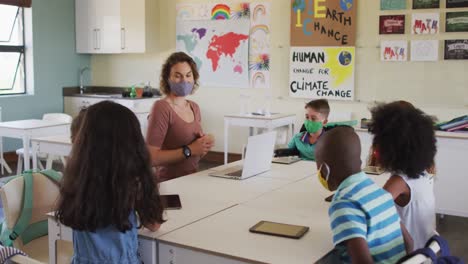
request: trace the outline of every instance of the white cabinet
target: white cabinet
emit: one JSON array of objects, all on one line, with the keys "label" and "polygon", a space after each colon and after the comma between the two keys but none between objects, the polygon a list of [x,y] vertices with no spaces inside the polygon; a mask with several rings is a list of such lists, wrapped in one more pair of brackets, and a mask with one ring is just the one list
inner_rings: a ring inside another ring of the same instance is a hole
[{"label": "white cabinet", "polygon": [[106,100],[115,102],[120,104],[128,108],[134,112],[136,116],[140,123],[141,129],[144,136],[147,129],[147,118],[150,111],[155,101],[159,100],[159,98],[153,98],[131,99],[109,98],[95,98],[91,97],[69,96],[64,96],[64,112],[74,117],[78,114],[81,109],[86,108],[93,104]]},{"label": "white cabinet", "polygon": [[145,52],[145,0],[75,0],[75,7],[76,47],[77,53],[141,53]]}]

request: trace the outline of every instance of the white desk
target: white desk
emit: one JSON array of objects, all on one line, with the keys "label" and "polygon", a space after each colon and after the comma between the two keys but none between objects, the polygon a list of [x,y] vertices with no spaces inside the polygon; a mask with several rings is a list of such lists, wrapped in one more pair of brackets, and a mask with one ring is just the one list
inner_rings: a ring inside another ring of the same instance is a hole
[{"label": "white desk", "polygon": [[[437,213],[464,217],[468,217],[468,192],[465,190],[468,185],[468,134],[464,133],[459,133],[436,131],[437,147],[437,152],[435,157],[436,173],[434,180],[434,190]],[[366,129],[356,128],[356,131],[360,138],[362,149],[361,159],[365,162],[368,154],[368,151],[372,143],[373,136]]]},{"label": "white desk", "polygon": [[228,148],[228,136],[229,126],[234,126],[249,127],[249,134],[250,136],[254,134],[254,128],[265,128],[269,131],[279,127],[285,126],[289,126],[290,134],[291,138],[294,134],[294,123],[296,118],[295,114],[273,114],[270,116],[244,115],[225,115],[224,118],[224,164],[227,164]]},{"label": "white desk", "polygon": [[[70,134],[63,134],[65,135],[49,136],[47,137],[31,138],[32,151],[33,157],[33,169],[37,169],[37,153],[41,152],[46,153],[50,155],[64,156],[68,156],[70,153],[72,144],[71,143]],[[50,168],[52,164],[47,164],[45,168]]]},{"label": "white desk", "polygon": [[3,137],[19,138],[23,140],[25,170],[29,170],[30,168],[29,162],[30,158],[30,139],[33,137],[38,137],[54,135],[65,134],[69,132],[70,123],[66,123],[58,121],[54,121],[34,119],[24,120],[4,122],[0,122],[0,136]]},{"label": "white desk", "polygon": [[[273,164],[271,173],[267,173],[241,181],[207,176],[209,170],[200,172],[165,182],[160,183],[160,190],[161,194],[179,194],[182,204],[182,210],[169,210],[165,212],[165,217],[166,221],[157,232],[151,232],[146,229],[139,230],[140,253],[145,263],[158,263],[156,258],[157,254],[157,244],[159,239],[165,235],[193,224],[199,221],[235,207],[237,205],[255,199],[273,191],[298,181],[298,179],[303,179],[317,170],[314,162],[299,162],[291,165]],[[49,215],[49,256],[56,256],[55,255],[55,244],[57,239],[67,240],[71,240],[71,231],[68,227],[58,224],[55,220],[52,215]],[[55,263],[53,257],[50,257],[51,263]]]},{"label": "white desk", "polygon": [[[159,238],[159,264],[168,264],[175,258],[175,263],[305,263],[312,263],[320,258],[333,248],[328,212],[329,203],[324,201],[324,198],[330,195],[318,182],[315,177],[309,177],[283,187],[199,221],[163,236]],[[250,233],[248,229],[261,220],[265,220],[309,226],[311,230],[298,240]]]}]

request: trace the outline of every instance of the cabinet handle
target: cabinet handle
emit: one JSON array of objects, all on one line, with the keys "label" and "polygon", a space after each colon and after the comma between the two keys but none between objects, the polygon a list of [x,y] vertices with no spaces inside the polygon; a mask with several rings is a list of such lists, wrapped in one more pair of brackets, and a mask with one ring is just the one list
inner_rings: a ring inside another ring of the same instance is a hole
[{"label": "cabinet handle", "polygon": [[97,29],[98,35],[98,48],[100,51],[101,47],[101,30],[99,29]]},{"label": "cabinet handle", "polygon": [[94,49],[97,50],[97,29],[93,29],[93,33],[94,31],[93,36],[94,37],[93,40],[94,40],[93,43]]},{"label": "cabinet handle", "polygon": [[123,51],[126,47],[126,32],[125,28],[121,28],[121,48]]}]

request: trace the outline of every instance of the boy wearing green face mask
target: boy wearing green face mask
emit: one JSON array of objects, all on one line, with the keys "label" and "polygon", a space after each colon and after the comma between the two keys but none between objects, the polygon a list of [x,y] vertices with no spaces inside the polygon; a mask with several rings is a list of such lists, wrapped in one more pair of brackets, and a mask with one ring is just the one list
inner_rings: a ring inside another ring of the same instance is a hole
[{"label": "boy wearing green face mask", "polygon": [[315,145],[319,138],[326,129],[324,126],[328,123],[328,116],[330,112],[330,108],[327,99],[319,99],[317,100],[313,100],[307,103],[305,107],[305,119],[303,129],[298,133],[294,136],[288,144],[288,148],[291,149],[297,150],[301,159],[308,160],[315,160],[315,153],[314,155]]}]

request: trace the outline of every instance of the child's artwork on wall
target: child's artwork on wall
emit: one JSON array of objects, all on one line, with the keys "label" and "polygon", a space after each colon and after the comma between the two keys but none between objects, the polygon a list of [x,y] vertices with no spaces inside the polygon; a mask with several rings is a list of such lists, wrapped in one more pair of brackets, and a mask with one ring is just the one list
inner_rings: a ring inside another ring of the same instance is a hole
[{"label": "child's artwork on wall", "polygon": [[436,34],[439,32],[440,22],[440,17],[439,13],[414,13],[412,16],[411,32],[416,35],[423,34]]},{"label": "child's artwork on wall", "polygon": [[381,41],[381,49],[380,53],[381,57],[381,61],[407,61],[408,49],[408,44],[406,40],[398,40],[394,41]]},{"label": "child's artwork on wall", "polygon": [[379,34],[404,34],[405,30],[405,15],[385,15],[380,17],[379,30]]},{"label": "child's artwork on wall", "polygon": [[255,88],[270,88],[270,77],[269,73],[270,67],[270,27],[269,29],[270,21],[270,3],[250,3],[250,19],[251,23],[250,34],[249,68],[250,76],[250,87]]},{"label": "child's artwork on wall", "polygon": [[354,96],[354,77],[355,51],[355,47],[292,47],[290,51],[290,70],[289,93],[291,97],[318,98],[322,98],[338,100],[353,100]]},{"label": "child's artwork on wall", "polygon": [[458,39],[456,40],[445,40],[444,59],[447,60],[467,60],[468,58],[468,39]]},{"label": "child's artwork on wall", "polygon": [[380,0],[380,10],[399,10],[406,9],[406,0]]},{"label": "child's artwork on wall", "polygon": [[468,12],[448,12],[446,15],[446,32],[468,32]]},{"label": "child's artwork on wall", "polygon": [[246,19],[239,20],[209,20],[187,21],[181,21],[177,23],[176,32],[176,50],[184,52],[192,56],[197,64],[200,74],[200,81],[203,85],[231,87],[241,87],[245,88],[249,87],[248,59],[250,22]]},{"label": "child's artwork on wall", "polygon": [[207,20],[211,19],[211,11],[214,6],[214,4],[197,4],[183,3],[185,4],[180,4],[176,6],[176,7],[177,20]]},{"label": "child's artwork on wall", "polygon": [[411,43],[411,61],[438,61],[439,42],[438,40],[412,40]]},{"label": "child's artwork on wall", "polygon": [[356,26],[357,0],[336,0],[332,1],[328,0],[317,0],[313,1],[305,0],[291,0],[291,6],[290,43],[291,47],[296,46],[354,46],[356,37]]},{"label": "child's artwork on wall", "polygon": [[413,0],[413,9],[424,9],[439,8],[440,6],[440,0]]},{"label": "child's artwork on wall", "polygon": [[446,0],[446,7],[449,8],[457,8],[468,7],[468,0]]},{"label": "child's artwork on wall", "polygon": [[212,3],[205,3],[177,4],[176,9],[176,49],[185,52],[194,58],[200,70],[200,80],[203,85],[246,88],[270,88],[270,25],[271,7],[269,2],[256,2],[248,3],[244,2],[232,3],[214,2]]}]

